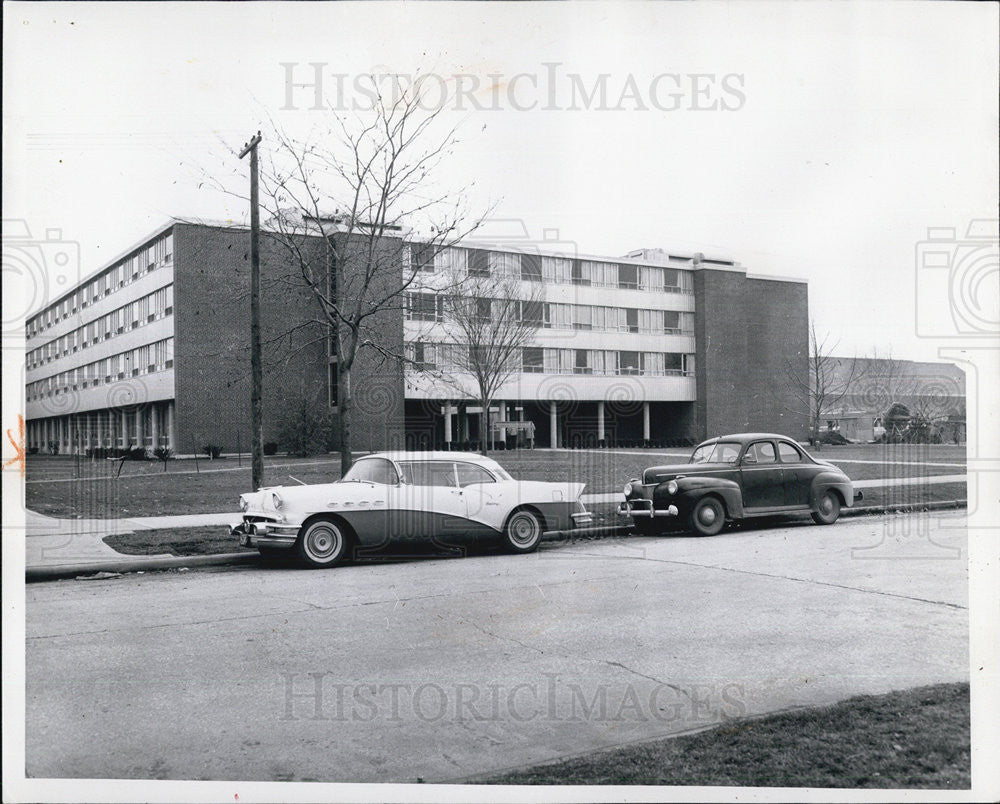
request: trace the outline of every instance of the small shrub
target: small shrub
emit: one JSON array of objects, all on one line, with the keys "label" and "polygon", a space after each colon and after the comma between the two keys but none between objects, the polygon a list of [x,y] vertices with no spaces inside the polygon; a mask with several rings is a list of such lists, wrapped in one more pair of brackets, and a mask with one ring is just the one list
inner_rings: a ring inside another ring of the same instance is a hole
[{"label": "small shrub", "polygon": [[[29,447],[28,452],[29,455],[33,455],[38,454],[39,450],[40,449],[36,446],[31,446],[33,447]],[[957,439],[956,442],[957,444]]]},{"label": "small shrub", "polygon": [[317,406],[303,398],[291,408],[287,418],[282,425],[278,441],[290,456],[303,457],[315,454],[327,452],[332,430],[332,418],[323,407],[317,413]]},{"label": "small shrub", "polygon": [[272,456],[276,454],[278,449],[278,444],[275,442],[265,442],[263,445],[263,454],[266,456]]},{"label": "small shrub", "polygon": [[143,447],[134,447],[129,449],[126,456],[128,460],[137,461],[143,461],[148,460],[147,450]]},{"label": "small shrub", "polygon": [[202,451],[213,460],[219,458],[222,452],[222,447],[214,444],[208,444],[202,447]]},{"label": "small shrub", "polygon": [[54,440],[48,441],[48,450],[51,455],[59,455],[59,442]]},{"label": "small shrub", "polygon": [[167,468],[167,462],[172,459],[173,455],[171,450],[166,447],[157,447],[153,453],[156,459],[160,460],[163,464],[164,472]]}]

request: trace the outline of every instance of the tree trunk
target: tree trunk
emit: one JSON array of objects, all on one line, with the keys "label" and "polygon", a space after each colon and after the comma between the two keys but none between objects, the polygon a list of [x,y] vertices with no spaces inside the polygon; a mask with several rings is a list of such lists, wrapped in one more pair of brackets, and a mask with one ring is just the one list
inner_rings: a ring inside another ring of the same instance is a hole
[{"label": "tree trunk", "polygon": [[351,369],[338,363],[338,381],[337,396],[338,422],[340,442],[341,477],[352,467],[353,460],[351,438],[351,413],[352,403],[351,380]]},{"label": "tree trunk", "polygon": [[488,452],[488,441],[489,435],[488,431],[489,421],[489,400],[481,400],[482,406],[480,416],[480,452],[483,456],[487,456]]}]

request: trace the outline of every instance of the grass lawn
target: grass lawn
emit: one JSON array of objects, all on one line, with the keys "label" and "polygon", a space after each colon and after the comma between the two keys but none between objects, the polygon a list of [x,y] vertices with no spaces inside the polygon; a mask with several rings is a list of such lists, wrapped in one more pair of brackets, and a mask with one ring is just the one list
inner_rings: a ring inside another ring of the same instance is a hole
[{"label": "grass lawn", "polygon": [[633,745],[477,780],[489,784],[613,784],[761,786],[765,787],[967,789],[971,786],[970,747],[970,701],[968,684],[944,684],[873,696],[859,696],[832,706],[728,723],[698,734]]},{"label": "grass lawn", "polygon": [[147,555],[168,554],[174,556],[186,556],[209,555],[240,552],[257,553],[256,548],[243,548],[239,546],[237,539],[228,534],[228,528],[224,526],[206,526],[189,528],[148,530],[131,533],[119,533],[106,536],[103,541],[114,550],[125,555]]},{"label": "grass lawn", "polygon": [[[102,518],[235,511],[239,494],[250,488],[250,466],[247,458],[241,467],[235,457],[212,461],[170,461],[166,473],[159,462],[125,462],[119,478],[114,478],[118,462],[33,455],[27,461],[26,506],[32,510],[52,516]],[[586,483],[588,493],[616,491],[650,465],[685,461],[687,454],[681,451],[535,451],[491,453],[512,475],[520,479],[575,480]],[[824,447],[818,457],[839,464],[853,480],[888,477],[914,477],[963,473],[965,462],[965,447],[933,445],[855,445],[844,447]],[[330,482],[339,478],[339,459],[331,455],[304,459],[270,458],[265,461],[265,485],[295,484],[291,477],[306,483]],[[924,487],[936,496],[938,486]],[[895,491],[906,495],[905,487]]]}]

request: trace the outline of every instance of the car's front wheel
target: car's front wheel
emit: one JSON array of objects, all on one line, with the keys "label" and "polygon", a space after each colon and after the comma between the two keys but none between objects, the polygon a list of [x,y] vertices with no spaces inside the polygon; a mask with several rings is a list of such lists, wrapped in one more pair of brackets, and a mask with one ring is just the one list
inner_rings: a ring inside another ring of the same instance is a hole
[{"label": "car's front wheel", "polygon": [[528,553],[537,549],[543,530],[541,519],[536,513],[528,509],[522,509],[513,513],[508,520],[504,530],[504,537],[507,547],[512,551],[518,553]]},{"label": "car's front wheel", "polygon": [[713,536],[718,534],[725,525],[725,511],[721,501],[714,497],[706,497],[699,500],[692,508],[689,517],[689,523],[692,531],[702,536]]},{"label": "car's front wheel", "polygon": [[348,541],[342,526],[330,519],[317,519],[304,526],[296,542],[296,548],[298,555],[307,566],[314,568],[332,567],[341,562],[347,553]]},{"label": "car's front wheel", "polygon": [[815,523],[823,525],[830,525],[835,523],[839,517],[841,507],[840,500],[836,493],[832,491],[828,491],[819,499],[816,509],[811,514]]}]

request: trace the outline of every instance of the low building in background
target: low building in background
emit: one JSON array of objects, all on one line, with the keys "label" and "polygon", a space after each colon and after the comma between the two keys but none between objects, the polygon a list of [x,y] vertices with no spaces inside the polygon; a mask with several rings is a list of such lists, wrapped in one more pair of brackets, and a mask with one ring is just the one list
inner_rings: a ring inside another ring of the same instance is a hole
[{"label": "low building in background", "polygon": [[[775,431],[803,440],[808,421],[787,389],[789,374],[803,378],[808,372],[808,314],[806,281],[753,275],[738,263],[652,249],[617,257],[585,256],[559,244],[468,243],[431,255],[401,235],[387,245],[397,253],[401,271],[418,259],[422,282],[379,318],[382,353],[362,352],[354,369],[353,447],[361,451],[397,448],[466,448],[477,442],[481,416],[471,379],[449,370],[448,351],[463,347],[451,336],[434,275],[448,271],[508,274],[537,291],[520,312],[538,324],[532,342],[522,349],[520,367],[495,397],[491,410],[492,441],[507,446],[678,446],[730,431]],[[249,231],[244,227],[172,221],[121,254],[27,321],[27,437],[30,450],[87,453],[97,449],[162,447],[184,456],[215,446],[227,453],[249,450]],[[264,441],[277,443],[293,412],[304,403],[333,417],[337,414],[336,348],[316,301],[280,243],[265,233],[261,243],[264,363]],[[325,258],[320,235],[313,241],[317,261]]]}]

